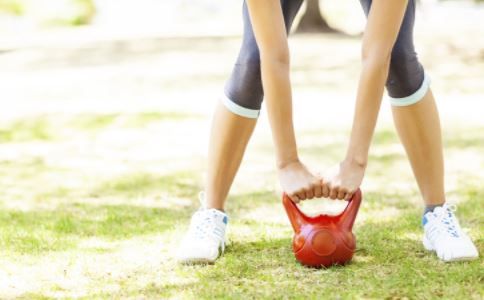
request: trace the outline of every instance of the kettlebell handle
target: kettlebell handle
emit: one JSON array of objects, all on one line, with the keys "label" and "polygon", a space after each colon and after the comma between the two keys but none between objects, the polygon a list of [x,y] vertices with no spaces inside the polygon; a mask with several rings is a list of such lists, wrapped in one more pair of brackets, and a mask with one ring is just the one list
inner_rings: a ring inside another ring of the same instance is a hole
[{"label": "kettlebell handle", "polygon": [[358,211],[362,200],[362,193],[360,189],[358,188],[353,194],[347,206],[344,211],[340,214],[338,218],[339,218],[338,222],[342,228],[344,228],[350,231],[352,230]]},{"label": "kettlebell handle", "polygon": [[[321,215],[314,217],[310,217],[301,212],[297,205],[290,199],[286,193],[283,193],[283,204],[284,206],[292,226],[295,232],[299,234],[301,227],[305,224],[312,223],[317,219],[325,215]],[[338,219],[338,223],[341,227],[351,231],[360,205],[362,200],[362,194],[360,189],[358,188],[353,194],[351,198],[349,199],[348,204],[344,211],[339,215],[334,218]]]}]

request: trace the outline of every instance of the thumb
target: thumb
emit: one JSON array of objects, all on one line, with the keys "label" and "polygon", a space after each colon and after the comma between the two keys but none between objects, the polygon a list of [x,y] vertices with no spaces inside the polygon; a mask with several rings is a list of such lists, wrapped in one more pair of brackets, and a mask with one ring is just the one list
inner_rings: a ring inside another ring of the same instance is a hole
[{"label": "thumb", "polygon": [[298,202],[299,204],[300,200],[298,196],[296,195],[292,195],[294,196],[289,196],[289,197],[293,202],[297,204]]}]

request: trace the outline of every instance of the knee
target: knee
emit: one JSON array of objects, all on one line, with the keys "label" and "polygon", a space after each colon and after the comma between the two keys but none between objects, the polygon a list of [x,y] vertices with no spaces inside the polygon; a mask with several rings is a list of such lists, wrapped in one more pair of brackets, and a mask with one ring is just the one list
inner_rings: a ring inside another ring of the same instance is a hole
[{"label": "knee", "polygon": [[257,118],[260,112],[261,106],[263,99],[263,91],[260,66],[260,55],[258,49],[253,49],[251,50],[242,52],[235,64],[231,75],[225,86],[225,92],[223,98],[223,102],[226,108],[235,114],[249,118]]},{"label": "knee", "polygon": [[430,81],[418,59],[414,49],[403,49],[395,48],[391,56],[389,72],[386,85],[392,105],[397,106],[406,106],[411,105],[421,100],[425,95],[429,89]]},{"label": "knee", "polygon": [[242,46],[242,48],[237,59],[237,64],[239,64],[246,65],[244,64],[260,65],[260,52],[255,40],[255,39],[251,38],[253,39],[244,40]]}]

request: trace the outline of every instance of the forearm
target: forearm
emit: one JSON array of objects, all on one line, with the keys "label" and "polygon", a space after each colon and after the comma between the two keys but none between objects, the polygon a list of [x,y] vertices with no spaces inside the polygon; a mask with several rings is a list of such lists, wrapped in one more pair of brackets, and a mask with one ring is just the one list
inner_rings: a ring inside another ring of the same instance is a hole
[{"label": "forearm", "polygon": [[363,63],[363,67],[360,78],[354,115],[353,125],[348,150],[346,156],[346,160],[350,161],[362,166],[366,165],[369,149],[376,124],[384,89],[384,85],[387,77],[389,64],[387,61],[373,61],[370,59]]},{"label": "forearm", "polygon": [[276,151],[278,168],[282,168],[290,163],[298,160],[296,145],[292,120],[292,106],[291,91],[289,75],[289,53],[286,30],[281,5],[279,0],[247,0],[250,17],[260,53],[262,81],[266,103]]},{"label": "forearm", "polygon": [[363,68],[360,77],[355,111],[352,132],[346,158],[346,160],[362,165],[366,165],[369,149],[381,103],[385,82],[387,78],[392,50],[398,35],[407,5],[407,0],[396,0],[392,1],[382,0],[373,0],[363,40],[362,53]]},{"label": "forearm", "polygon": [[277,167],[282,168],[289,164],[298,160],[297,148],[292,117],[292,97],[289,70],[289,63],[286,61],[262,57],[262,62],[261,69],[266,105],[276,151]]}]

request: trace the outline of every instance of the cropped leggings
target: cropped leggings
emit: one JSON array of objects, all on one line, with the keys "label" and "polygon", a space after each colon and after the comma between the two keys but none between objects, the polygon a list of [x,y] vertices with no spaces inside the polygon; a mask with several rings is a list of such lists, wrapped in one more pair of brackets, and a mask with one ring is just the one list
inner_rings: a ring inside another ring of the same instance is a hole
[{"label": "cropped leggings", "polygon": [[[429,88],[430,82],[418,60],[413,41],[413,32],[415,17],[415,0],[409,0],[401,28],[392,51],[389,73],[386,83],[386,87],[390,98],[391,104],[395,106],[406,106],[416,103],[424,97]],[[244,0],[243,9],[244,30],[242,44],[238,57],[229,79],[225,85],[223,103],[229,110],[238,115],[249,118],[258,118],[264,95],[261,77],[260,60],[259,50],[255,38],[249,16],[247,5]],[[287,31],[289,32],[293,21],[302,4],[303,0],[280,0]],[[372,0],[360,0],[364,12],[367,16],[371,7]]]}]

